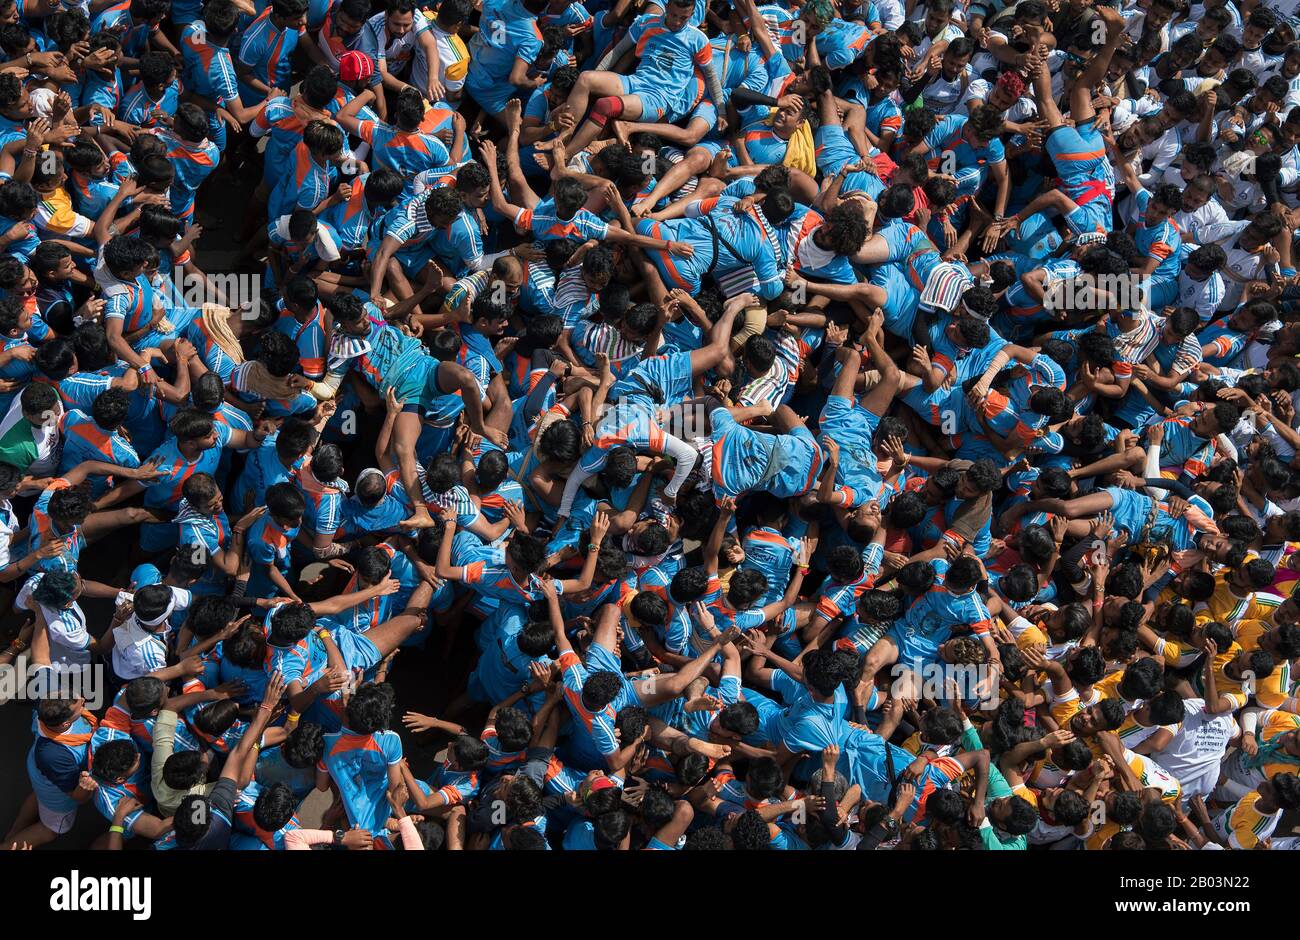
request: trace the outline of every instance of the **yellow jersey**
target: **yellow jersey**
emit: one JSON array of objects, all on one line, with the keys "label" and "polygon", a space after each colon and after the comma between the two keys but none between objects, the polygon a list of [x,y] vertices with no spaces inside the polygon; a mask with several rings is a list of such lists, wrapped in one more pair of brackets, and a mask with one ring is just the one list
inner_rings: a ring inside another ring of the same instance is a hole
[{"label": "yellow jersey", "polygon": [[1036,791],[1023,782],[1014,785],[1011,789],[1013,794],[1024,799],[1036,808],[1038,807]]},{"label": "yellow jersey", "polygon": [[1116,732],[1122,744],[1129,749],[1137,746],[1161,729],[1169,730],[1171,734],[1177,733],[1178,725],[1152,726],[1146,726],[1139,723],[1131,710],[1124,722]]},{"label": "yellow jersey", "polygon": [[1023,618],[1018,618],[1028,625],[1018,631],[1010,629],[1015,637],[1016,645],[1019,650],[1034,648],[1044,652],[1050,643],[1045,631],[1039,625],[1031,623]]},{"label": "yellow jersey", "polygon": [[1123,826],[1114,822],[1106,822],[1102,826],[1094,828],[1090,835],[1084,841],[1086,850],[1103,850],[1112,837],[1122,831],[1131,831],[1132,827],[1127,825]]},{"label": "yellow jersey", "polygon": [[1226,665],[1238,656],[1242,650],[1241,646],[1235,642],[1226,651],[1222,651],[1215,657],[1213,669],[1214,669],[1216,692],[1221,696],[1227,695],[1234,701],[1234,710],[1245,706],[1249,696],[1248,692],[1243,689],[1243,680],[1238,680],[1228,677],[1224,670]]},{"label": "yellow jersey", "polygon": [[[1269,708],[1279,708],[1284,706],[1289,698],[1292,685],[1292,665],[1290,660],[1279,661],[1270,675],[1256,684],[1255,697],[1259,704]],[[1243,650],[1250,651],[1259,648],[1261,636],[1274,626],[1271,622],[1257,619],[1241,621],[1233,630],[1237,642]]]},{"label": "yellow jersey", "polygon": [[1255,807],[1261,796],[1258,791],[1252,791],[1214,820],[1216,830],[1227,842],[1229,849],[1255,849],[1274,832],[1283,814],[1280,809],[1271,814],[1264,814]]},{"label": "yellow jersey", "polygon": [[1079,690],[1075,687],[1065,694],[1058,696],[1053,690],[1052,701],[1049,712],[1060,728],[1067,728],[1070,720],[1079,712],[1101,701],[1102,696],[1098,694],[1095,687],[1089,690],[1086,699],[1080,696]]},{"label": "yellow jersey", "polygon": [[1295,773],[1300,771],[1300,758],[1295,758],[1280,749],[1275,750],[1269,746],[1281,736],[1292,731],[1300,731],[1300,716],[1287,711],[1276,709],[1261,714],[1256,734],[1256,738],[1263,752],[1275,751],[1275,759],[1267,760],[1259,768],[1266,778],[1270,779],[1278,773],[1285,772]]},{"label": "yellow jersey", "polygon": [[1200,614],[1208,614],[1208,618],[1230,626],[1243,620],[1271,618],[1273,612],[1282,602],[1283,598],[1275,594],[1264,591],[1251,592],[1245,597],[1238,596],[1226,580],[1227,572],[1222,571],[1216,575],[1216,586],[1214,594],[1206,603]]},{"label": "yellow jersey", "polygon": [[1162,658],[1167,666],[1174,668],[1182,668],[1192,664],[1202,651],[1183,641],[1160,637],[1156,641],[1152,650],[1155,655]]},{"label": "yellow jersey", "polygon": [[1093,686],[1101,699],[1121,699],[1117,688],[1124,675],[1124,666],[1120,666],[1111,670]]}]

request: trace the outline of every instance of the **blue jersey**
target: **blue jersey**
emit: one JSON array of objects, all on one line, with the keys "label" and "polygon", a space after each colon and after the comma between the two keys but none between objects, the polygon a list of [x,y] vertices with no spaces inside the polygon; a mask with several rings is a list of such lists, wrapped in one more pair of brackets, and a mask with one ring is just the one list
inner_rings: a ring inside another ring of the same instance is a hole
[{"label": "blue jersey", "polygon": [[753,268],[754,282],[749,286],[764,300],[775,299],[784,287],[783,271],[778,263],[778,237],[756,208],[740,213],[726,212],[704,218],[691,218],[661,222],[645,219],[635,224],[638,234],[689,244],[695,253],[690,257],[676,257],[663,250],[648,250],[647,255],[658,270],[666,285],[697,293],[707,273],[720,276],[746,268]]},{"label": "blue jersey", "polygon": [[[174,118],[179,105],[180,87],[178,81],[174,80],[167,85],[156,99],[147,91],[142,83],[135,84],[126,94],[118,108],[118,116],[127,122],[138,126],[151,128],[167,125],[169,119]],[[184,47],[181,53],[184,59]]]},{"label": "blue jersey", "polygon": [[268,199],[269,218],[274,221],[299,209],[315,210],[327,198],[337,174],[336,168],[331,164],[322,165],[316,162],[304,142],[299,142],[294,149],[287,173],[277,179]]},{"label": "blue jersey", "polygon": [[318,770],[327,771],[336,785],[350,824],[376,833],[383,832],[391,811],[387,799],[389,769],[397,765],[402,759],[401,739],[396,732],[386,730],[364,735],[352,732],[345,727],[340,732],[325,735],[325,752]]},{"label": "blue jersey", "polygon": [[[59,473],[65,473],[84,461],[95,460],[132,468],[140,466],[140,459],[129,441],[118,431],[107,431],[99,427],[89,415],[79,410],[68,411],[63,427],[63,447],[59,465]],[[107,492],[107,480],[103,477],[91,477],[92,491],[97,498]]]},{"label": "blue jersey", "polygon": [[740,567],[746,570],[754,570],[763,574],[767,583],[767,589],[755,603],[761,606],[781,600],[790,579],[790,573],[800,544],[798,539],[791,539],[777,529],[764,526],[746,532],[741,542],[746,556]]},{"label": "blue jersey", "polygon": [[[251,69],[255,78],[270,87],[289,90],[292,67],[292,56],[300,37],[300,32],[297,28],[280,29],[271,21],[272,9],[268,6],[253,21],[244,32],[239,46],[239,60]],[[265,95],[241,80],[240,85],[240,97],[246,105],[255,105],[264,100]]]},{"label": "blue jersey", "polygon": [[470,63],[466,79],[466,90],[489,113],[502,113],[507,101],[519,92],[508,80],[517,59],[531,65],[542,51],[543,42],[536,18],[530,14],[519,0],[486,0],[483,5],[479,27],[469,44]]},{"label": "blue jersey", "polygon": [[715,494],[719,496],[737,496],[752,489],[764,489],[782,498],[802,495],[812,487],[821,469],[823,456],[820,448],[807,429],[799,426],[787,434],[777,435],[763,433],[738,424],[724,407],[712,411],[712,475]]},{"label": "blue jersey", "polygon": [[144,482],[145,489],[144,502],[147,507],[174,511],[178,509],[183,495],[182,491],[185,481],[196,472],[215,475],[220,461],[222,448],[229,442],[232,433],[228,425],[218,422],[213,422],[217,433],[217,444],[203,451],[192,461],[186,458],[179,450],[177,439],[172,437],[167,440],[150,456],[149,460],[158,462],[159,477]]},{"label": "blue jersey", "polygon": [[919,672],[924,666],[937,660],[939,646],[949,638],[957,627],[968,628],[977,635],[987,634],[991,628],[990,614],[977,593],[973,590],[965,594],[953,594],[944,588],[936,586],[916,601],[890,633],[898,647],[898,663]]},{"label": "blue jersey", "polygon": [[259,518],[249,530],[247,537],[247,549],[253,569],[247,590],[247,596],[263,598],[274,596],[278,591],[266,570],[273,567],[287,578],[290,570],[289,547],[298,533],[297,526],[286,529],[278,525],[268,513]]},{"label": "blue jersey", "polygon": [[679,113],[685,113],[698,101],[703,93],[701,68],[712,65],[713,51],[706,36],[697,28],[688,24],[675,31],[668,28],[663,13],[648,13],[636,18],[626,35],[633,41],[638,63],[636,71],[626,84],[629,92],[636,94],[649,93],[660,96]]},{"label": "blue jersey", "polygon": [[885,261],[899,264],[912,287],[918,291],[923,289],[931,273],[942,261],[938,250],[921,229],[903,219],[890,219],[876,233],[883,238],[888,246],[889,254]]},{"label": "blue jersey", "polygon": [[835,17],[816,36],[814,41],[818,53],[824,65],[831,70],[845,68],[862,56],[874,35],[863,23],[848,21]]},{"label": "blue jersey", "polygon": [[603,241],[608,237],[608,223],[586,209],[580,208],[570,219],[560,219],[556,214],[554,200],[549,197],[538,202],[534,209],[523,209],[514,221],[519,232],[531,232],[534,238],[541,242],[570,238]]},{"label": "blue jersey", "polygon": [[778,741],[794,753],[820,753],[824,748],[842,741],[848,729],[845,717],[848,702],[847,695],[842,687],[836,687],[832,703],[817,702],[806,687],[779,669],[772,672],[772,690],[780,694],[786,705],[776,726]]},{"label": "blue jersey", "polygon": [[[210,100],[219,107],[241,100],[240,89],[229,48],[210,43],[206,26],[201,19],[197,19],[184,28],[181,37],[182,67],[182,80],[186,89]],[[217,114],[211,112],[208,116],[209,136],[219,147],[224,149],[226,138],[225,125]]]},{"label": "blue jersey", "polygon": [[589,674],[575,653],[570,651],[562,654],[559,659],[563,680],[565,701],[573,720],[571,724],[572,733],[568,743],[566,761],[580,768],[605,769],[607,758],[619,752],[619,743],[614,731],[615,710],[608,705],[594,713],[582,703],[581,692]]},{"label": "blue jersey", "polygon": [[1140,218],[1133,228],[1132,236],[1139,250],[1149,259],[1159,261],[1151,277],[1153,281],[1172,281],[1178,278],[1181,268],[1179,250],[1182,243],[1180,230],[1172,219],[1167,219],[1157,225],[1148,226],[1145,221],[1145,213],[1151,198],[1151,191],[1143,189],[1134,196]]},{"label": "blue jersey", "polygon": [[371,145],[374,165],[394,169],[408,179],[425,170],[447,166],[450,160],[449,152],[441,140],[432,133],[418,128],[412,131],[404,131],[382,122],[361,121],[358,128],[358,136]]}]

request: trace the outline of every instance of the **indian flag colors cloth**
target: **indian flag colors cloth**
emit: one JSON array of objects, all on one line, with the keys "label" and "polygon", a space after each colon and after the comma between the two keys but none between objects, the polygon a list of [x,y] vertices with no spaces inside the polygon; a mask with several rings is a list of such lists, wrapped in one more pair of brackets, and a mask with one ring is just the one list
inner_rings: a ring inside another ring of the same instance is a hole
[{"label": "indian flag colors cloth", "polygon": [[0,424],[0,462],[8,463],[18,468],[21,472],[37,476],[51,476],[57,465],[60,420],[63,415],[61,407],[49,416],[49,420],[39,425],[32,425],[22,412],[21,396],[16,396]]}]

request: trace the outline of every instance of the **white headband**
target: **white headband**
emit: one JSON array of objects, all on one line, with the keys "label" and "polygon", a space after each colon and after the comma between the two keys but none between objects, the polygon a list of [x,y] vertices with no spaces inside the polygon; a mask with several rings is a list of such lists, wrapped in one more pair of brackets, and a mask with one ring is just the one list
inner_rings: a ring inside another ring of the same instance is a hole
[{"label": "white headband", "polygon": [[169,598],[168,603],[163,613],[152,619],[145,619],[137,612],[135,616],[140,624],[145,627],[154,627],[162,623],[169,618],[174,611],[175,607],[175,593],[169,591]]}]

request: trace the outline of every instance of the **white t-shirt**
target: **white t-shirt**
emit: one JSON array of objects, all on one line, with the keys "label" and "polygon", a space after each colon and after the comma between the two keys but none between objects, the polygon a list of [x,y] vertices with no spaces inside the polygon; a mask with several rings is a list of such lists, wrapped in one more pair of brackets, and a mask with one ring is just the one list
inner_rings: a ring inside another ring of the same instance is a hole
[{"label": "white t-shirt", "polygon": [[20,528],[17,518],[13,511],[12,506],[9,500],[0,500],[0,567],[6,567],[10,562],[10,547],[13,533]]},{"label": "white t-shirt", "polygon": [[[1204,244],[1212,239],[1206,237],[1207,233],[1214,231],[1209,227],[1230,223],[1228,214],[1216,196],[1212,196],[1203,206],[1191,212],[1181,211],[1174,215],[1174,222],[1179,228],[1184,243]],[[1185,188],[1184,183],[1179,188]]]},{"label": "white t-shirt", "polygon": [[[464,85],[469,54],[464,42],[458,36],[453,40],[452,36],[438,27],[435,22],[431,21],[428,29],[434,37],[437,45],[440,68],[439,78],[449,95],[459,92]],[[455,79],[448,78],[448,70],[462,60],[466,65],[457,70],[460,77]]]},{"label": "white t-shirt", "polygon": [[942,71],[926,85],[922,92],[924,104],[938,115],[949,115],[957,112],[959,103],[962,99],[967,86],[975,74],[972,66],[968,63],[952,82],[945,78]]},{"label": "white t-shirt", "polygon": [[[1205,710],[1205,701],[1200,698],[1190,698],[1183,701],[1185,715],[1182,725],[1165,749],[1150,756],[1158,765],[1179,780],[1184,785],[1184,795],[1208,795],[1217,781],[1219,766],[1236,729],[1236,723],[1230,713],[1213,714]],[[1188,787],[1196,789],[1197,793],[1187,794]],[[1203,779],[1211,776],[1206,787]]]},{"label": "white t-shirt", "polygon": [[[75,600],[70,607],[61,610],[51,609],[40,603],[40,611],[46,622],[50,648],[50,660],[53,665],[83,666],[90,663],[92,656],[89,648],[93,640],[86,627],[86,616]],[[17,595],[14,606],[19,610],[26,609],[28,600],[44,575],[38,574],[27,580]]]},{"label": "white t-shirt", "polygon": [[[968,85],[960,103],[962,112],[969,114],[970,110],[970,101],[975,100],[987,103],[993,88],[992,83],[982,78],[975,78]],[[1005,112],[1004,119],[1014,123],[1025,123],[1031,121],[1037,114],[1036,102],[1030,96],[1022,96]]]},{"label": "white t-shirt", "polygon": [[[167,638],[172,628],[166,622],[153,628],[157,633],[141,624],[133,613],[125,622],[114,629],[114,646],[112,652],[112,663],[114,671],[120,679],[129,681],[164,667],[167,660]],[[173,597],[173,614],[187,610],[192,602],[192,592],[181,588],[169,586]],[[132,599],[133,595],[121,591],[118,596],[119,602]]]}]

